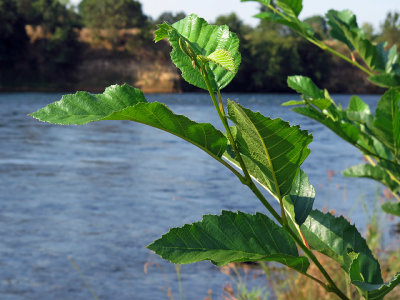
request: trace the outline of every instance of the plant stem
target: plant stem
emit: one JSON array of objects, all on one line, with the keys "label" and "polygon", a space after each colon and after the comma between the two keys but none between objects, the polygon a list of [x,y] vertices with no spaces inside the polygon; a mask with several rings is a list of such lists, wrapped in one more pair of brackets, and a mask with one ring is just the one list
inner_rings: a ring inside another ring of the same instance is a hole
[{"label": "plant stem", "polygon": [[[215,108],[226,131],[229,140],[234,151],[238,161],[239,161],[241,168],[244,174],[245,180],[251,180],[250,176],[245,165],[243,160],[237,147],[230,129],[222,106],[220,110],[220,108],[218,104],[216,99],[215,94],[208,79],[208,77],[207,72],[205,67],[203,67],[202,70],[203,78],[205,82],[213,103]],[[222,99],[221,101],[220,99],[221,103],[222,105]]]},{"label": "plant stem", "polygon": [[[226,118],[223,106],[221,95],[219,91],[217,92],[218,94],[219,102],[221,106],[219,106],[215,97],[215,94],[208,79],[208,77],[205,68],[203,68],[203,77],[206,84],[213,103],[216,110],[222,122],[227,133],[228,138],[235,153],[236,157],[239,162],[244,175],[244,177],[235,170],[234,174],[239,178],[241,182],[249,187],[267,209],[280,224],[283,225],[283,222],[281,217],[266,199],[263,195],[258,189],[252,180],[250,175],[245,165],[240,153],[234,140]],[[232,166],[228,169],[232,170]],[[223,165],[226,165],[225,161]]]},{"label": "plant stem", "polygon": [[330,276],[318,260],[311,250],[307,248],[297,236],[291,229],[290,227],[285,228],[288,232],[307,256],[312,260],[317,267],[328,282],[328,285],[323,286],[325,287],[327,291],[333,292],[338,295],[341,299],[344,299],[349,300],[349,299],[335,284]]}]

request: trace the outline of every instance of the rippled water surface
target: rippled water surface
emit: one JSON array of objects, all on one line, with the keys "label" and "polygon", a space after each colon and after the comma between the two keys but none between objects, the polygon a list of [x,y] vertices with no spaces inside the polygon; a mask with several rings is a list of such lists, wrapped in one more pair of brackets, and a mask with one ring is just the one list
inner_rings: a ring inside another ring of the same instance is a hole
[{"label": "rippled water surface", "polygon": [[[76,263],[100,299],[168,299],[167,290],[169,286],[177,300],[179,295],[174,266],[163,261],[144,247],[171,228],[199,220],[203,214],[218,214],[222,209],[239,210],[251,213],[264,210],[251,193],[241,186],[236,178],[201,151],[173,136],[155,129],[131,122],[107,121],[80,126],[58,126],[40,123],[26,115],[60,98],[62,94],[19,93],[0,95],[0,295],[0,299],[92,299],[89,290],[70,260]],[[338,214],[347,214],[362,232],[377,198],[378,185],[368,180],[343,178],[339,172],[345,168],[363,161],[359,152],[317,123],[294,113],[279,104],[296,96],[253,94],[254,95],[224,95],[239,100],[241,104],[271,117],[280,117],[313,133],[312,153],[303,165],[317,191],[315,208],[335,208]],[[204,299],[211,288],[215,299],[220,299],[223,285],[229,278],[208,262],[181,266],[182,290],[186,299]],[[167,103],[174,112],[186,115],[197,122],[210,122],[219,128],[217,117],[206,94],[167,95],[148,95],[150,101],[158,100]],[[377,96],[362,96],[374,108]],[[334,99],[346,105],[348,96],[342,95]]]}]

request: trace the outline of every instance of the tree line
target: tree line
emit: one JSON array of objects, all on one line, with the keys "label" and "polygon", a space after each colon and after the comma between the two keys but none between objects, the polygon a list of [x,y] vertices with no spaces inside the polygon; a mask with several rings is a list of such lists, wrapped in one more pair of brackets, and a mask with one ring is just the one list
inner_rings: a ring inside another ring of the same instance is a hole
[{"label": "tree line", "polygon": [[[100,52],[107,53],[107,57],[129,56],[133,59],[155,59],[169,61],[167,57],[169,52],[168,45],[153,46],[153,35],[156,25],[165,21],[172,23],[184,17],[185,13],[177,13],[165,12],[155,19],[145,15],[140,2],[135,0],[84,0],[76,7],[71,6],[68,1],[54,0],[0,0],[0,89],[17,88],[22,86],[34,89],[73,87],[76,81],[75,68],[89,55],[95,55]],[[301,74],[310,77],[320,86],[327,86],[333,91],[349,92],[348,87],[335,85],[335,76],[346,76],[353,77],[353,74],[331,56],[298,37],[282,25],[261,21],[255,28],[246,24],[234,13],[218,16],[214,23],[218,25],[227,24],[233,32],[237,33],[241,42],[242,63],[237,78],[226,90],[232,92],[284,92],[288,91],[284,77],[295,74]],[[396,12],[388,13],[379,31],[375,31],[371,24],[363,24],[364,33],[376,42],[387,41],[389,45],[397,43],[400,47],[400,15]],[[329,27],[322,16],[314,16],[305,20],[324,41],[329,42]],[[179,82],[180,89],[187,90],[191,88],[183,82]]]}]

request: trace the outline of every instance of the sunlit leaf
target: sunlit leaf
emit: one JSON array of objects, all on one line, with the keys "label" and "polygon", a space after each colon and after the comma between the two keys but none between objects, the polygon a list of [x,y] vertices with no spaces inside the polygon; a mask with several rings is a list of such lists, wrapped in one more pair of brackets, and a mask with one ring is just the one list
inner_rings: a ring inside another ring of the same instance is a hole
[{"label": "sunlit leaf", "polygon": [[238,212],[222,211],[221,215],[204,215],[202,221],[185,225],[180,228],[174,228],[147,247],[152,250],[165,259],[174,263],[183,264],[191,263],[205,260],[209,260],[218,265],[222,265],[232,262],[261,261],[274,261],[279,262],[304,273],[307,269],[309,265],[308,259],[304,257],[300,257],[296,246],[294,242],[287,232],[281,227],[276,224],[265,215],[258,213],[254,215]]},{"label": "sunlit leaf", "polygon": [[206,57],[202,56],[203,59],[211,62],[233,73],[236,72],[236,68],[235,63],[233,58],[229,52],[225,50],[217,50],[212,53]]},{"label": "sunlit leaf", "polygon": [[[215,60],[214,63],[208,65],[208,69],[209,80],[214,90],[221,89],[227,85],[234,77],[237,71],[241,61],[241,56],[238,50],[239,44],[239,40],[235,34],[229,31],[228,26],[224,25],[222,26],[210,25],[203,19],[193,14],[171,25],[167,23],[159,25],[159,29],[155,33],[155,40],[156,42],[162,39],[167,38],[173,49],[171,53],[171,58],[174,64],[181,70],[183,78],[189,83],[203,89],[207,90],[201,71],[196,65],[196,60],[197,56],[202,56],[207,57],[218,50],[222,50],[229,52],[230,58],[234,61],[229,62],[229,67],[223,66]],[[184,41],[193,53],[194,57],[190,57],[182,48],[179,43],[179,40]]]},{"label": "sunlit leaf", "polygon": [[73,124],[80,125],[95,121],[108,120],[128,120],[141,123],[166,131],[179,137],[197,146],[211,155],[220,157],[226,149],[226,139],[222,133],[214,128],[211,124],[201,123],[196,123],[184,116],[174,114],[166,105],[156,102],[148,104],[141,91],[127,85],[114,85],[107,88],[103,94],[92,94],[85,92],[76,92],[78,93],[63,96],[61,100],[48,105],[34,113],[30,115],[41,121],[56,124],[70,125]]}]

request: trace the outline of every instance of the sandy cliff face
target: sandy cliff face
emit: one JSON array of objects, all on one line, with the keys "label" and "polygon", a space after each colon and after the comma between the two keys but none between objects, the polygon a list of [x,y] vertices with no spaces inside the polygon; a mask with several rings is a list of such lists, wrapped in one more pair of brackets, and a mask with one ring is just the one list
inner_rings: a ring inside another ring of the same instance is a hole
[{"label": "sandy cliff face", "polygon": [[143,59],[139,60],[130,55],[110,55],[97,53],[96,55],[87,55],[75,70],[76,88],[80,90],[99,91],[112,84],[118,84],[127,83],[135,87],[139,88],[146,93],[166,93],[179,91],[179,76],[175,67],[172,63]]}]

